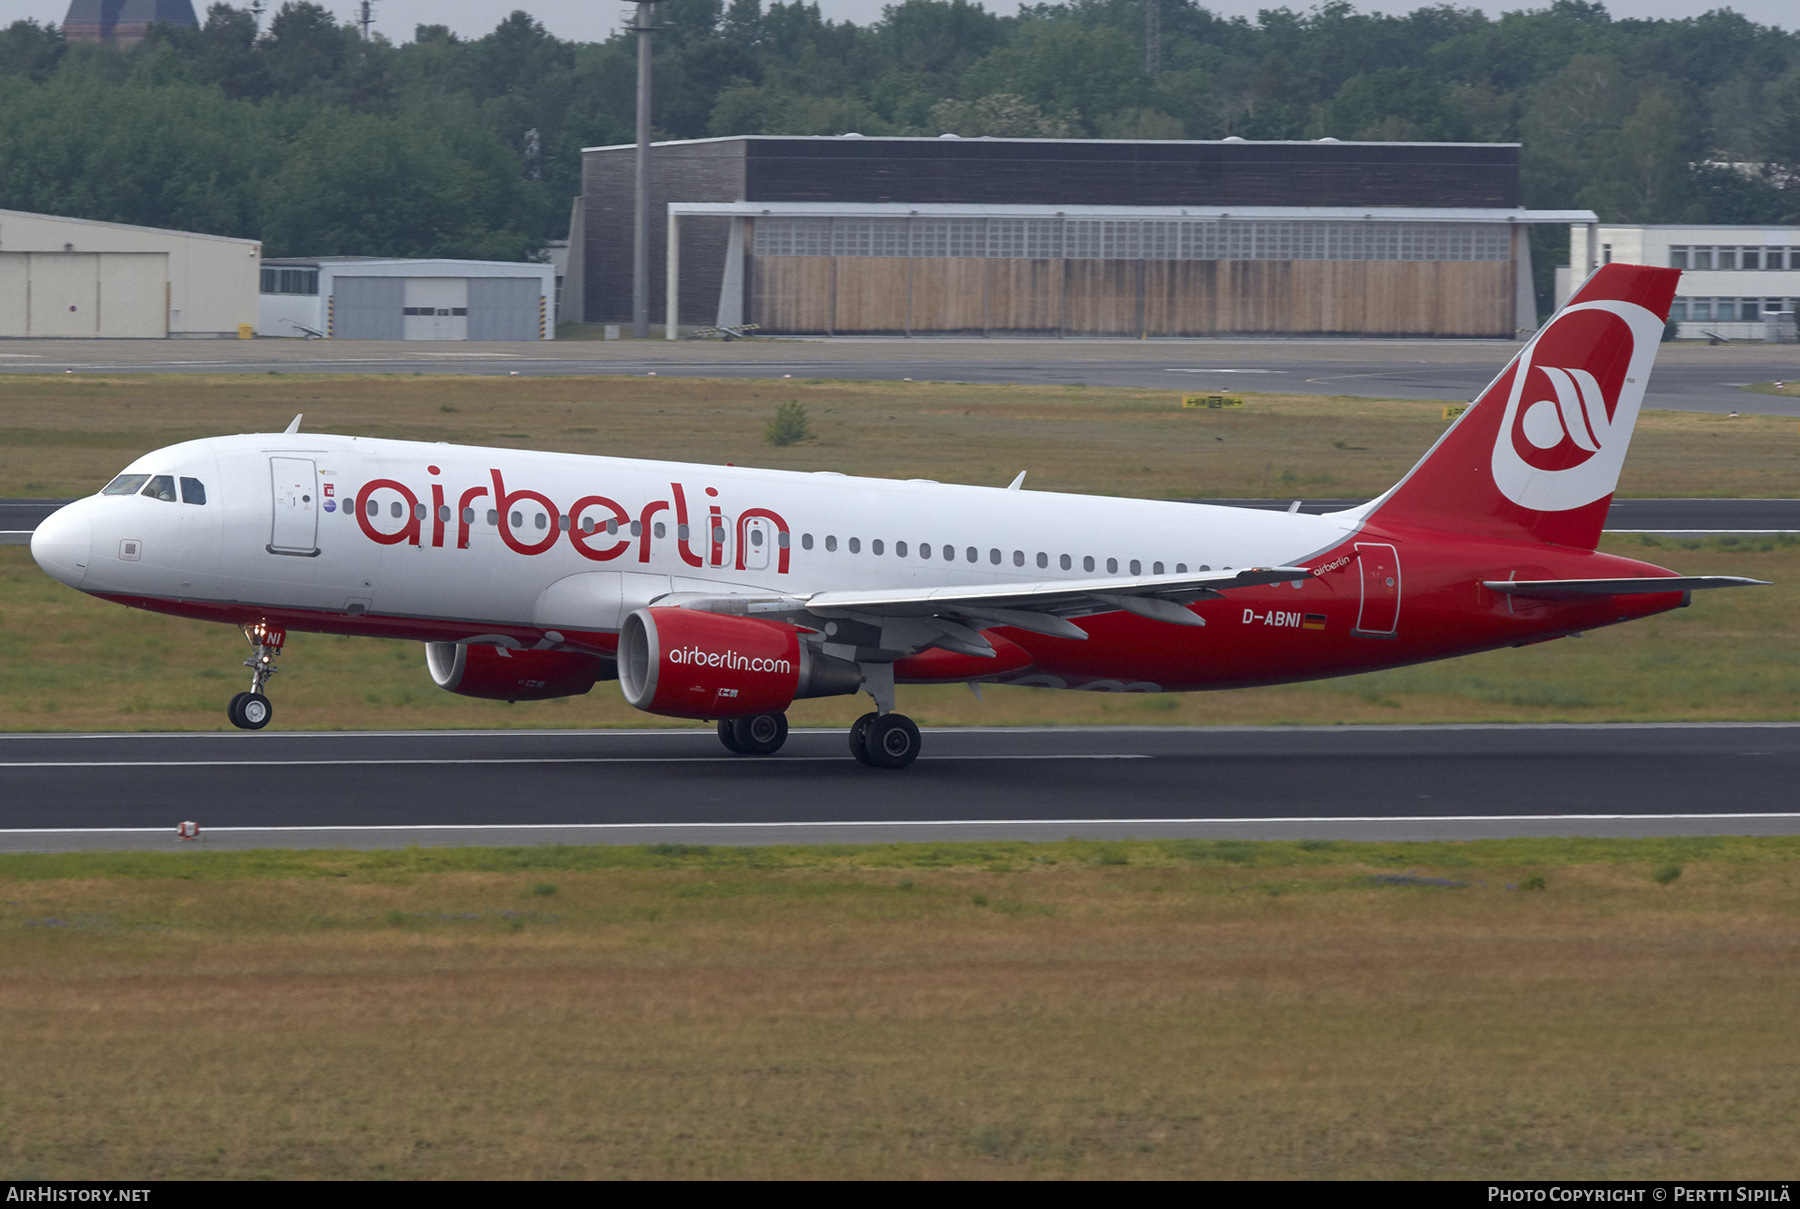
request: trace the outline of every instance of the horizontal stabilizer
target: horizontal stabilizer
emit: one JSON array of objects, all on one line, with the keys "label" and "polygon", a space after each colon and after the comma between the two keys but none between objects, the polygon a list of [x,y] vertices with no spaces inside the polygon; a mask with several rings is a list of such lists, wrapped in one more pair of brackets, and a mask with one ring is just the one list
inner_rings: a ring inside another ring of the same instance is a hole
[{"label": "horizontal stabilizer", "polygon": [[1543,599],[1583,599],[1614,596],[1665,593],[1747,586],[1766,586],[1767,582],[1743,577],[1717,576],[1651,577],[1519,581],[1484,581],[1484,587],[1499,593]]}]

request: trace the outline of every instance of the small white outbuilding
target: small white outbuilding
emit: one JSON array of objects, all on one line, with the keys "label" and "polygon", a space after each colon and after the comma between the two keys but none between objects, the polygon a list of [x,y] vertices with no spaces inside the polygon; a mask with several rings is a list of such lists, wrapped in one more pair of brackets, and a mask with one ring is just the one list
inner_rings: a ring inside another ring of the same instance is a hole
[{"label": "small white outbuilding", "polygon": [[555,268],[551,264],[440,259],[383,259],[340,257],[263,260],[257,332],[260,336],[393,340],[537,341],[554,339]]},{"label": "small white outbuilding", "polygon": [[233,337],[256,320],[260,241],[6,210],[0,210],[0,337],[128,338]]}]

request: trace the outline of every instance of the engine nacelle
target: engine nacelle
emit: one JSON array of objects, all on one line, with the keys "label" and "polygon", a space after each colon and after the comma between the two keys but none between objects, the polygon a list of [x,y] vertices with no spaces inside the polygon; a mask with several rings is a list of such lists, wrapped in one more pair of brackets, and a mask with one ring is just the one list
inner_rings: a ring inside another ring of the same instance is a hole
[{"label": "engine nacelle", "polygon": [[427,665],[433,680],[439,687],[464,696],[511,701],[548,699],[586,694],[607,671],[603,658],[579,652],[520,650],[493,646],[433,642],[426,644]]},{"label": "engine nacelle", "polygon": [[637,609],[624,620],[619,643],[619,680],[627,702],[641,710],[666,716],[711,720],[782,712],[797,698],[852,694],[862,686],[858,665],[819,653],[799,640],[799,631],[784,623],[677,608],[651,608]]}]

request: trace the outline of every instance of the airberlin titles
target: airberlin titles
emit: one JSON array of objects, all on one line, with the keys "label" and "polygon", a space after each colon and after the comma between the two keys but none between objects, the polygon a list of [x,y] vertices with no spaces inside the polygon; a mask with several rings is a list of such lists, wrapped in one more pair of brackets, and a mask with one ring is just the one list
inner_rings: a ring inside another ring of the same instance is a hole
[{"label": "airberlin titles", "polygon": [[[429,489],[429,507],[409,485],[387,477],[369,480],[357,491],[352,509],[363,535],[379,545],[424,545],[427,523],[431,547],[441,548],[453,540],[455,549],[467,549],[481,502],[506,548],[529,557],[549,552],[565,535],[575,551],[588,560],[605,563],[628,555],[635,547],[637,563],[650,564],[653,540],[666,538],[666,523],[655,518],[672,510],[678,554],[688,567],[721,569],[727,566],[727,520],[718,501],[718,489],[706,487],[707,512],[701,552],[695,551],[686,490],[680,483],[670,483],[670,499],[649,501],[634,516],[622,503],[595,493],[578,498],[565,513],[547,495],[529,488],[508,489],[501,469],[492,468],[490,486],[471,486],[459,492],[453,509],[442,483],[433,482]],[[790,572],[790,529],[784,518],[768,508],[746,508],[735,519],[735,570],[746,570],[748,527],[761,519],[773,526],[777,574]],[[543,535],[530,534],[516,506],[525,501],[541,507]],[[384,509],[375,494],[384,490],[398,496]],[[325,482],[321,487],[329,508],[337,485]],[[391,532],[377,526],[380,521],[404,522]],[[442,473],[435,464],[426,468],[433,477]]]}]

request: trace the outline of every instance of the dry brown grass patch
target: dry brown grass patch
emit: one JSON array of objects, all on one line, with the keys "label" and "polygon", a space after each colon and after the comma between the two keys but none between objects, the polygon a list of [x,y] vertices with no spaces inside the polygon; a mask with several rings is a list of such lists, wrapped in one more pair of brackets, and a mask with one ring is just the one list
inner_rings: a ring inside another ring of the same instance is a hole
[{"label": "dry brown grass patch", "polygon": [[[1452,1176],[1470,1178],[1777,1178],[1790,1166],[1799,1062],[1789,1009],[1800,984],[1800,866],[1785,848],[1745,861],[1725,842],[1666,886],[1649,878],[1654,845],[1613,860],[1519,864],[1547,847],[1428,846],[1414,874],[1467,882],[1463,888],[1371,884],[1411,858],[1397,845],[1307,853],[1289,846],[1114,846],[1130,864],[1098,864],[1107,846],[936,846],[916,856],[703,854],[640,867],[430,870],[431,854],[387,863],[297,855],[287,876],[84,876],[0,876],[0,1025],[11,1039],[0,1098],[0,1174],[10,1178],[285,1177]],[[1545,891],[1510,890],[1528,870],[1546,877]]]}]

